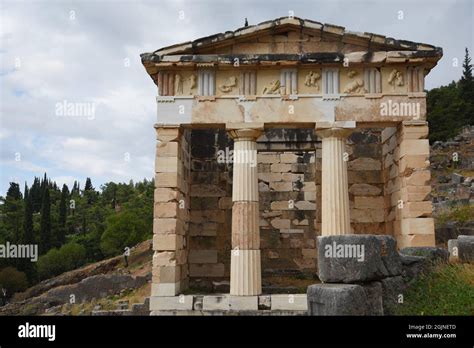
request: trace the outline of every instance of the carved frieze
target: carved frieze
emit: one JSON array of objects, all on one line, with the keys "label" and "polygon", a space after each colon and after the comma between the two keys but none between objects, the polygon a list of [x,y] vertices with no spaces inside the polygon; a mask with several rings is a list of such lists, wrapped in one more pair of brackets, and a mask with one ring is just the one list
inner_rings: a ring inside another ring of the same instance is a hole
[{"label": "carved frieze", "polygon": [[176,96],[192,95],[196,93],[196,74],[192,73],[186,76],[186,75],[181,73],[177,73],[176,72],[174,81],[175,93]]},{"label": "carved frieze", "polygon": [[234,76],[230,76],[230,77],[226,79],[223,83],[218,86],[219,90],[223,92],[224,93],[228,93],[232,91],[233,87],[236,87],[237,85],[237,78]]},{"label": "carved frieze", "polygon": [[403,73],[400,71],[396,69],[393,69],[390,74],[388,78],[388,83],[393,86],[394,91],[396,87],[397,86],[404,86],[404,82]]},{"label": "carved frieze", "polygon": [[306,87],[314,87],[315,92],[319,92],[319,85],[318,81],[320,80],[321,76],[319,73],[311,71],[308,71],[310,72],[306,75],[304,83]]},{"label": "carved frieze", "polygon": [[397,65],[390,67],[365,67],[341,68],[331,67],[319,69],[309,67],[285,69],[239,70],[238,69],[218,70],[203,68],[196,71],[188,70],[177,70],[159,71],[154,77],[159,89],[159,96],[189,96],[194,95],[203,96],[240,95],[274,95],[279,94],[283,96],[320,93],[327,95],[340,94],[361,94],[368,93],[372,94],[389,93],[415,93],[423,91],[425,70],[424,66],[407,66]]},{"label": "carved frieze", "polygon": [[349,70],[347,73],[347,77],[349,78],[349,82],[347,82],[344,88],[343,93],[350,94],[363,93],[367,90],[364,89],[364,81],[360,78],[356,78],[357,75],[359,75],[358,71],[354,70]]},{"label": "carved frieze", "polygon": [[281,80],[274,80],[271,82],[263,88],[262,93],[263,94],[277,94],[279,91],[281,86],[280,81]]}]

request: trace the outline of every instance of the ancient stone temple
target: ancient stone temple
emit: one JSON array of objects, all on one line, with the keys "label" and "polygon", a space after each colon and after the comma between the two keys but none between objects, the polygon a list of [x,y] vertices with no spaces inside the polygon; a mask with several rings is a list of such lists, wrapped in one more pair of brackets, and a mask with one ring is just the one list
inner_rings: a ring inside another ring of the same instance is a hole
[{"label": "ancient stone temple", "polygon": [[[346,31],[343,27],[295,18],[281,18],[163,48],[151,53],[142,54],[142,62],[157,87],[157,103],[154,223],[151,311],[196,309],[196,299],[191,295],[185,295],[188,288],[199,289],[202,293],[219,292],[219,283],[230,282],[225,304],[207,297],[198,308],[258,309],[262,294],[262,279],[277,271],[317,273],[317,236],[348,234],[383,234],[395,237],[399,246],[434,246],[434,224],[431,214],[428,130],[424,86],[424,78],[442,56],[442,49],[430,45],[394,39],[375,34]],[[272,310],[278,306],[278,296],[272,299]]]}]

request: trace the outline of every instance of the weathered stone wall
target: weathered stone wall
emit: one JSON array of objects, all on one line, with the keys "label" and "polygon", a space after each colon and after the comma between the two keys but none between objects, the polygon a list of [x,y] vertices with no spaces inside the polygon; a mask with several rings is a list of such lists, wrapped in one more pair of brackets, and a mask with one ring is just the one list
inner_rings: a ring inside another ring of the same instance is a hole
[{"label": "weathered stone wall", "polygon": [[387,232],[393,235],[397,240],[399,248],[410,246],[435,246],[434,231],[434,221],[432,217],[432,212],[429,159],[428,125],[423,121],[404,121],[396,127],[388,127],[382,132],[383,152],[384,174],[385,218],[387,222]]},{"label": "weathered stone wall", "polygon": [[[283,271],[298,271],[312,274],[316,272],[316,237],[321,234],[320,190],[321,180],[321,144],[316,137],[313,129],[270,129],[258,141],[258,171],[260,199],[260,227],[262,267],[263,277]],[[190,218],[188,251],[189,272],[192,287],[213,291],[212,281],[228,280],[230,271],[232,187],[232,164],[225,162],[225,154],[233,149],[233,142],[223,129],[193,129],[191,133]],[[382,166],[382,145],[380,139],[380,130],[374,129],[354,132],[348,139],[347,147],[352,228],[354,233],[383,234],[387,232],[385,226]]]},{"label": "weathered stone wall", "polygon": [[317,214],[320,214],[316,204],[320,180],[320,174],[316,180],[315,150],[309,151],[259,152],[260,226],[262,257],[262,269],[264,273],[277,273],[283,270],[307,270],[314,274],[315,269],[316,247],[315,243]]},{"label": "weathered stone wall", "polygon": [[189,232],[189,268],[192,287],[211,290],[211,280],[229,279],[230,271],[231,228],[232,214],[232,166],[228,163],[218,163],[217,158],[218,150],[229,151],[233,149],[233,142],[223,129],[194,129],[191,135],[191,178],[190,206],[191,210]]},{"label": "weathered stone wall", "polygon": [[351,227],[354,234],[386,234],[385,222],[383,210],[383,186],[382,163],[382,155],[381,132],[379,129],[368,129],[355,131],[349,138],[347,148],[349,154],[348,171],[349,190],[350,200]]},{"label": "weathered stone wall", "polygon": [[189,217],[189,195],[190,155],[189,151],[190,143],[190,131],[179,127],[164,126],[157,128],[157,138],[158,142],[156,150],[155,167],[155,178],[153,240],[153,251],[154,249],[152,276],[152,296],[173,296],[188,288],[188,265],[187,260],[188,256],[187,247],[188,243],[187,236]]}]

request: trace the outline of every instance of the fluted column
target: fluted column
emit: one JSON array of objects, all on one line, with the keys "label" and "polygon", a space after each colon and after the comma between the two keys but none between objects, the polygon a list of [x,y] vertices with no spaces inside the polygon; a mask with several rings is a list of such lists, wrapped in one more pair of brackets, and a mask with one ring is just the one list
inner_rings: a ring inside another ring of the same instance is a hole
[{"label": "fluted column", "polygon": [[232,198],[233,202],[232,215],[232,243],[230,285],[230,294],[242,296],[257,295],[261,294],[261,270],[259,224],[259,203],[256,138],[262,133],[260,129],[241,128],[228,130],[234,140],[233,169],[233,191]]},{"label": "fluted column", "polygon": [[351,129],[337,128],[330,128],[316,131],[317,135],[322,138],[322,180],[321,185],[322,211],[322,222],[321,231],[322,235],[338,235],[351,233],[350,224],[350,216],[347,167],[347,158],[345,158],[345,145],[347,136],[353,131]]}]

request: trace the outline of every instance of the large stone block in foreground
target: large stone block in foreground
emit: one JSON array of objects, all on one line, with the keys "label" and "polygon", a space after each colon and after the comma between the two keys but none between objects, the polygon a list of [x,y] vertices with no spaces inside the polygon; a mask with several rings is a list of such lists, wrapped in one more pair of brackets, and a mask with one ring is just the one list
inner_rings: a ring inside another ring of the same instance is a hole
[{"label": "large stone block in foreground", "polygon": [[458,240],[456,239],[449,239],[448,242],[449,262],[455,262],[459,261],[458,244]]},{"label": "large stone block in foreground", "polygon": [[394,276],[401,274],[401,261],[396,248],[396,242],[391,236],[359,235],[336,235],[328,236],[318,237],[318,256],[319,278],[322,282],[329,283],[346,283],[363,282],[381,279],[385,277]]},{"label": "large stone block in foreground", "polygon": [[403,270],[402,271],[402,276],[407,285],[411,285],[417,281],[421,275],[430,269],[431,264],[425,257],[419,256],[412,256],[401,254],[402,266]]},{"label": "large stone block in foreground", "polygon": [[368,300],[367,295],[362,286],[353,284],[316,284],[308,287],[307,291],[308,309],[308,315],[319,316],[323,316],[342,315],[347,316],[356,315],[366,315],[367,302]]},{"label": "large stone block in foreground", "polygon": [[400,254],[411,256],[418,256],[426,258],[429,261],[434,263],[438,262],[442,262],[444,263],[448,262],[449,254],[448,250],[438,247],[405,247],[400,250]]},{"label": "large stone block in foreground", "polygon": [[458,238],[458,243],[457,241],[459,260],[462,262],[474,262],[474,236],[462,235],[461,234]]},{"label": "large stone block in foreground", "polygon": [[383,311],[384,315],[391,315],[395,314],[395,310],[397,306],[403,305],[404,298],[403,298],[406,287],[404,280],[401,276],[396,276],[387,278],[381,280],[382,290]]},{"label": "large stone block in foreground", "polygon": [[367,296],[366,315],[384,315],[383,304],[383,296],[382,298],[383,292],[382,283],[378,281],[367,283],[362,285]]}]

